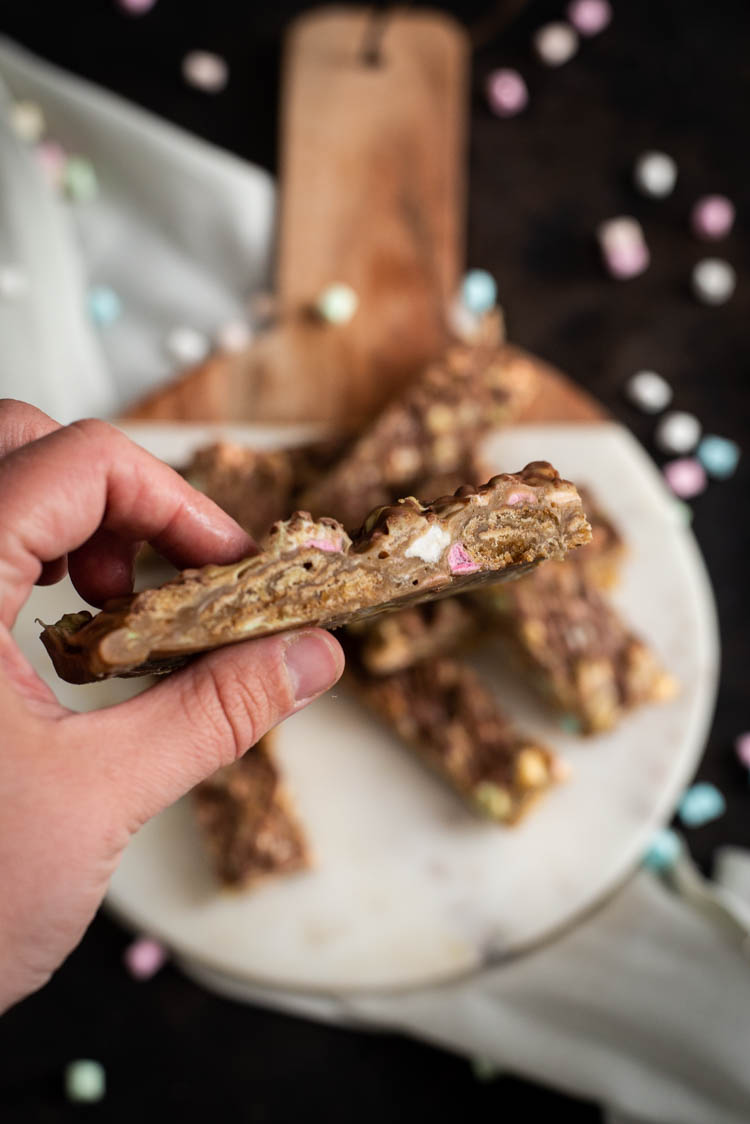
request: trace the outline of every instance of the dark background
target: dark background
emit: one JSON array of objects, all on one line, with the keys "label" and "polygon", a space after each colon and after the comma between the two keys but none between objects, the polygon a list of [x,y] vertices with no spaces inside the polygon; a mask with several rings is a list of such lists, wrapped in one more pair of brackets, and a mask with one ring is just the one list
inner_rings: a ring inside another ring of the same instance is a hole
[{"label": "dark background", "polygon": [[[706,429],[747,444],[750,413],[748,204],[749,200],[750,6],[743,0],[614,0],[615,20],[603,35],[585,42],[575,60],[555,71],[534,62],[528,41],[535,27],[562,14],[563,3],[446,4],[470,29],[475,45],[471,119],[468,261],[496,275],[512,338],[571,372],[650,448],[654,422],[628,406],[621,391],[627,377],[642,366],[659,370],[675,387],[675,406],[698,414]],[[449,1106],[466,1118],[560,1117],[585,1123],[601,1120],[597,1109],[510,1077],[480,1084],[465,1061],[393,1035],[354,1034],[231,1003],[204,992],[169,967],[149,983],[134,984],[120,965],[128,934],[102,916],[49,986],[10,1012],[0,1023],[0,1114],[4,1121],[66,1121],[85,1115],[112,1122],[170,1118],[284,1122],[325,1115],[330,1122],[441,1119]],[[51,61],[110,88],[251,161],[275,171],[277,96],[281,40],[286,22],[305,4],[161,0],[145,18],[127,17],[109,0],[79,0],[66,6],[46,0],[6,0],[0,7],[0,30]],[[719,843],[750,844],[750,787],[731,750],[735,735],[750,727],[748,695],[747,500],[749,456],[731,482],[714,484],[694,502],[694,528],[714,582],[722,630],[723,668],[717,713],[699,776],[718,785],[728,798],[728,814],[711,825],[687,832],[690,848],[706,870]],[[598,221],[619,213],[634,213],[645,227],[654,263],[644,277],[622,284],[604,278],[592,236]],[[697,195],[724,191],[737,203],[738,223],[730,240],[705,250],[689,234],[686,214]],[[740,282],[733,301],[719,309],[700,306],[688,293],[689,268],[701,257],[713,252],[733,262]],[[643,200],[629,185],[633,159],[646,148],[662,148],[675,156],[681,172],[675,194],[665,201]],[[489,113],[483,95],[483,78],[496,65],[518,66],[528,81],[531,107],[518,119],[502,122]],[[88,1056],[102,1060],[108,1072],[109,1098],[89,1109],[65,1103],[59,1076],[68,1059]],[[215,50],[231,64],[231,82],[220,96],[208,95],[184,85],[179,66],[187,49]]]}]

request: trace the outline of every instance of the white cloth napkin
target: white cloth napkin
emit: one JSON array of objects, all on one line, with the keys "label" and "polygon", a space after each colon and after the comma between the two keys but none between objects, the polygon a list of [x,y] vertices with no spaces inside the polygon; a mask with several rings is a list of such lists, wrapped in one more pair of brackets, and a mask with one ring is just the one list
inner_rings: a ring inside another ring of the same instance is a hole
[{"label": "white cloth napkin", "polygon": [[[608,1124],[746,1124],[750,1116],[750,1074],[747,1061],[750,1044],[750,852],[727,847],[718,854],[716,883],[705,882],[686,856],[679,862],[667,883],[642,870],[588,918],[542,947],[455,983],[393,995],[315,997],[247,986],[242,993],[248,999],[312,1018],[353,1026],[399,1030],[482,1062],[482,1069],[516,1074],[602,1104]],[[192,963],[183,965],[188,975],[237,998],[237,985]]]},{"label": "white cloth napkin", "polygon": [[[248,294],[266,281],[270,255],[273,191],[268,175],[0,41],[0,266],[22,271],[28,277],[28,292],[0,299],[0,394],[33,402],[63,422],[85,414],[110,415],[170,374],[172,364],[164,349],[165,335],[182,324],[212,335],[223,322],[242,315]],[[248,988],[247,998],[311,1017],[372,1028],[394,1028],[604,1105],[611,1124],[742,1124],[750,1118],[750,938],[750,854],[728,849],[719,856],[718,885],[705,884],[686,859],[678,865],[670,887],[642,871],[592,915],[542,948],[456,983],[396,995],[321,998]],[[51,137],[92,160],[102,188],[97,199],[84,203],[65,203],[47,184],[31,149],[8,125],[7,110],[12,98],[31,98],[43,107]],[[117,322],[96,329],[86,312],[86,291],[91,284],[106,284],[120,295],[124,312]],[[201,974],[220,990],[222,979]]]},{"label": "white cloth napkin", "polygon": [[[93,86],[68,76],[0,39],[0,268],[22,269],[29,284],[27,293],[0,300],[0,394],[30,401],[63,422],[87,415],[111,416],[152,387],[168,379],[175,365],[164,345],[173,328],[187,325],[211,338],[222,325],[245,315],[248,295],[267,284],[273,227],[274,188],[270,176]],[[12,100],[32,100],[43,109],[50,138],[92,162],[101,188],[96,199],[71,203],[48,185],[32,147],[13,132],[7,112]],[[87,313],[87,290],[95,284],[112,288],[122,301],[122,314],[115,322],[97,329]]]}]

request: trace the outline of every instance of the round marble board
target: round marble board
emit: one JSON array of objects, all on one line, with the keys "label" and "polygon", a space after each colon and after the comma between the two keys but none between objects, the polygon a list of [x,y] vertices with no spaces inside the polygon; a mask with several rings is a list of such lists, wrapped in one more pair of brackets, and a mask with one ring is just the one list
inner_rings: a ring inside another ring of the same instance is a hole
[{"label": "round marble board", "polygon": [[[485,446],[486,460],[497,471],[517,469],[532,459],[548,459],[567,477],[589,485],[620,524],[631,547],[622,583],[613,596],[635,628],[645,635],[683,686],[677,700],[639,710],[611,734],[587,740],[566,736],[518,679],[504,671],[491,644],[474,660],[496,686],[503,704],[523,727],[561,750],[572,768],[571,780],[546,797],[520,826],[508,830],[477,818],[339,686],[278,730],[279,757],[315,856],[316,868],[240,894],[218,889],[185,799],[146,825],[131,842],[109,888],[108,903],[129,925],[165,940],[179,956],[227,979],[321,993],[410,987],[464,974],[494,958],[513,954],[555,932],[612,890],[639,859],[654,829],[666,819],[701,755],[715,696],[719,646],[712,595],[696,544],[650,460],[628,431],[609,421],[599,423],[520,426],[492,437]],[[59,586],[36,590],[18,622],[17,635],[26,655],[67,705],[82,710],[103,706],[144,689],[144,681],[124,680],[77,688],[57,681],[40,643],[34,617],[51,620],[81,604],[67,581]],[[185,460],[192,449],[220,432],[260,447],[305,438],[305,431],[151,423],[126,427],[133,438],[173,464]]]}]

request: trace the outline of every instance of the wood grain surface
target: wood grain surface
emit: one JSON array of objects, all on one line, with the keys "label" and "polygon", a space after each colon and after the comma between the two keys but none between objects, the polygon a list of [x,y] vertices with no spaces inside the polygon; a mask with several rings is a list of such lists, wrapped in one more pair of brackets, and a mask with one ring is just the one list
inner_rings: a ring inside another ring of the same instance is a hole
[{"label": "wood grain surface", "polygon": [[[281,102],[281,171],[277,271],[278,320],[241,355],[215,355],[133,406],[126,418],[193,421],[320,422],[345,430],[358,426],[429,360],[439,355],[447,344],[446,310],[464,268],[468,50],[465,32],[449,17],[433,12],[397,11],[386,17],[364,8],[317,8],[296,20],[286,37]],[[594,400],[539,360],[542,390],[525,420],[597,420],[603,413]],[[331,282],[349,283],[359,296],[359,309],[347,325],[328,325],[310,313],[319,292]],[[373,48],[377,60],[368,62],[368,48]]]},{"label": "wood grain surface", "polygon": [[[437,13],[396,11],[384,20],[366,8],[324,8],[301,16],[286,37],[281,118],[281,176],[276,287],[279,319],[242,357],[216,357],[135,406],[128,417],[188,418],[192,420],[317,421],[350,426],[372,414],[400,384],[446,346],[445,309],[456,288],[464,261],[468,44],[464,30],[451,18]],[[346,325],[329,325],[310,313],[324,287],[337,282],[349,284],[360,298],[357,313]]]}]

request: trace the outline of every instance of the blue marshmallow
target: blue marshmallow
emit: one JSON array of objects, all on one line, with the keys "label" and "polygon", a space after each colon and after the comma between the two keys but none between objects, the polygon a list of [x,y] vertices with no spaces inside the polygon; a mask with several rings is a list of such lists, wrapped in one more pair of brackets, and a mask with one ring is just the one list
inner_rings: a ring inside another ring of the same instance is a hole
[{"label": "blue marshmallow", "polygon": [[88,306],[90,317],[95,324],[102,326],[111,324],[119,318],[122,308],[120,299],[116,292],[107,286],[94,286],[88,292]]},{"label": "blue marshmallow", "polygon": [[464,305],[475,315],[482,315],[490,310],[495,306],[497,299],[497,285],[491,274],[484,270],[476,269],[470,271],[464,276],[461,286],[461,298]]},{"label": "blue marshmallow", "polygon": [[681,840],[673,830],[665,828],[656,832],[642,860],[644,867],[656,872],[662,872],[671,868],[676,862],[680,855],[682,848]]},{"label": "blue marshmallow", "polygon": [[733,440],[716,435],[706,435],[699,443],[697,454],[698,458],[709,475],[717,479],[723,480],[732,476],[737,468],[740,456],[740,448]]},{"label": "blue marshmallow", "polygon": [[699,827],[720,817],[726,809],[726,802],[724,796],[714,785],[705,782],[694,785],[685,792],[680,802],[678,810],[680,818],[684,825],[688,827]]}]

